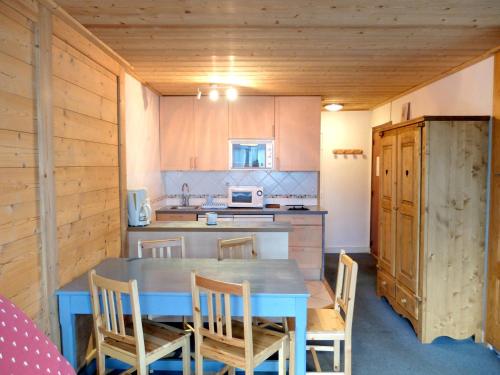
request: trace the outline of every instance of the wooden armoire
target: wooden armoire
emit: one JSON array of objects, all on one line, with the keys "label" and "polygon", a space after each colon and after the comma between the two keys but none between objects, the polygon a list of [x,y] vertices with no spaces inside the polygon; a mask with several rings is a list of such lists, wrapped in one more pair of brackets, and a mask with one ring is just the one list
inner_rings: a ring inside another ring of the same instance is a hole
[{"label": "wooden armoire", "polygon": [[461,339],[475,335],[476,342],[481,340],[484,273],[484,260],[489,117],[426,116],[398,124],[387,125],[379,129],[381,136],[379,175],[380,196],[379,201],[379,248],[377,271],[377,294],[386,298],[394,310],[409,319],[422,343],[431,343],[436,337],[443,336]]}]

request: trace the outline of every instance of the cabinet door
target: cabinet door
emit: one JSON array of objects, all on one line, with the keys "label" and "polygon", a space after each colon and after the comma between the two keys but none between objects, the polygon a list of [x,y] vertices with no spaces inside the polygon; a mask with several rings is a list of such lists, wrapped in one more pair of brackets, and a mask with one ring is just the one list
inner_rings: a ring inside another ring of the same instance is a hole
[{"label": "cabinet door", "polygon": [[379,218],[379,266],[394,278],[395,274],[395,256],[396,234],[396,159],[397,154],[396,145],[396,135],[392,134],[383,135],[380,146],[380,176],[379,181],[380,195]]},{"label": "cabinet door", "polygon": [[[189,170],[193,168],[194,164],[194,97],[170,97],[166,96],[160,98],[160,143],[161,165],[161,170]],[[143,151],[148,153],[148,150]]]},{"label": "cabinet door", "polygon": [[195,100],[195,160],[194,164],[195,169],[205,171],[228,170],[228,155],[229,151],[228,140],[228,106],[226,100],[221,100],[214,102],[203,96],[200,100]]},{"label": "cabinet door", "polygon": [[399,134],[398,139],[398,154],[397,177],[398,190],[397,195],[397,211],[396,274],[396,278],[399,284],[402,284],[415,294],[417,292],[418,278],[419,231],[420,174],[421,172],[421,145],[420,128],[412,128]]},{"label": "cabinet door", "polygon": [[276,136],[277,164],[277,169],[284,171],[319,171],[320,163],[320,131],[321,109],[321,97],[276,97],[275,101],[276,107],[276,116],[277,132]]},{"label": "cabinet door", "polygon": [[265,139],[274,138],[275,107],[274,102],[274,97],[266,96],[242,96],[233,102],[229,103],[229,137],[235,139]]}]

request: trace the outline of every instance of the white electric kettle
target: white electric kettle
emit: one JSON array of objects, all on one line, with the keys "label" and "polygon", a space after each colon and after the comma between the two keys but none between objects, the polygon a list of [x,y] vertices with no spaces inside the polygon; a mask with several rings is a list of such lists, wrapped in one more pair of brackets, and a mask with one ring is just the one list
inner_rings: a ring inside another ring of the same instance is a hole
[{"label": "white electric kettle", "polygon": [[146,188],[136,189],[128,190],[128,221],[130,226],[143,226],[151,224],[151,219],[152,211],[149,198],[148,197],[148,192]]}]

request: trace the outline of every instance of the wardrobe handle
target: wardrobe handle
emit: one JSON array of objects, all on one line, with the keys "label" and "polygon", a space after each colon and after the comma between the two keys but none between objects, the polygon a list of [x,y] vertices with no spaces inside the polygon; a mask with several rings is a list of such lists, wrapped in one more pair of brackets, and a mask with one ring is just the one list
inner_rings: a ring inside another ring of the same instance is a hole
[{"label": "wardrobe handle", "polygon": [[401,302],[404,306],[407,302],[406,298],[402,298],[401,301]]},{"label": "wardrobe handle", "polygon": [[387,282],[386,281],[382,281],[381,284],[382,286],[386,286],[387,284]]}]

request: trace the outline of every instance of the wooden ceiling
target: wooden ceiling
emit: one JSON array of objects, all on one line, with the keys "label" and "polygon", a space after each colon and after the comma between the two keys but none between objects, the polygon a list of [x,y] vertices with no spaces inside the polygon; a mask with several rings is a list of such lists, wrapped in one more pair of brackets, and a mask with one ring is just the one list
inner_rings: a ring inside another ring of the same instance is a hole
[{"label": "wooden ceiling", "polygon": [[474,59],[500,45],[500,0],[415,1],[401,0],[347,0],[337,1],[315,0],[251,0],[229,1],[204,0],[182,1],[128,0],[56,0],[59,5],[129,62],[137,76],[164,95],[194,95],[199,87],[215,82],[238,84],[241,94],[274,95],[321,95],[325,102],[342,102],[346,109],[368,109]]}]

